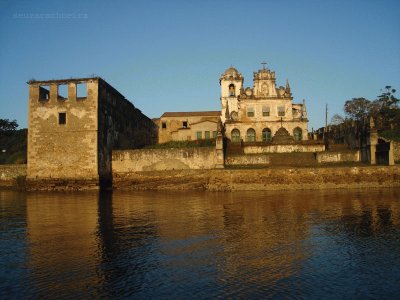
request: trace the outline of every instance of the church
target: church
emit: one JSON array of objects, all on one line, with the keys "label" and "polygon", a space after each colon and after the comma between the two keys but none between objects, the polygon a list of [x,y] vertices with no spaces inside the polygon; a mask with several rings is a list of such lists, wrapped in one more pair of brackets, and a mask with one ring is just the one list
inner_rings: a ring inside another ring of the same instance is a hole
[{"label": "church", "polygon": [[288,80],[285,87],[281,86],[277,87],[275,73],[267,68],[264,63],[263,68],[253,73],[253,87],[243,87],[244,78],[241,73],[235,68],[231,66],[220,77],[221,92],[220,97],[221,111],[195,112],[166,112],[158,120],[158,129],[159,143],[163,143],[178,140],[194,140],[215,138],[218,130],[218,124],[221,123],[221,129],[225,137],[233,143],[245,142],[290,143],[303,141],[308,139],[308,122],[305,102],[294,104],[292,94]]}]

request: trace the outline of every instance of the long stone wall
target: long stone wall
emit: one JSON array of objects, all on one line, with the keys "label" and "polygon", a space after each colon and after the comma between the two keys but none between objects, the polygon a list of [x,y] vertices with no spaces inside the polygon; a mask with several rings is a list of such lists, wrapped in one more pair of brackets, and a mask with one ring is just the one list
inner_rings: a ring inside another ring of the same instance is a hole
[{"label": "long stone wall", "polygon": [[318,152],[325,151],[325,145],[321,144],[313,144],[309,145],[297,144],[290,144],[286,145],[268,145],[264,146],[250,145],[245,145],[244,148],[244,153],[247,154],[273,153],[279,153],[302,152]]},{"label": "long stone wall", "polygon": [[281,168],[242,170],[185,170],[138,172],[114,174],[113,183],[114,189],[138,190],[198,190],[221,191],[250,190],[290,190],[338,188],[363,188],[400,187],[400,166],[369,166],[367,167],[351,167],[301,168]]},{"label": "long stone wall", "polygon": [[352,151],[350,152],[319,152],[316,154],[316,158],[319,164],[320,163],[330,163],[351,162],[359,162],[360,160],[360,151]]},{"label": "long stone wall", "polygon": [[199,148],[182,148],[160,149],[146,149],[113,151],[112,158],[112,166],[113,174],[120,173],[147,171],[172,170],[195,169],[214,169],[218,162],[215,147],[201,147]]}]

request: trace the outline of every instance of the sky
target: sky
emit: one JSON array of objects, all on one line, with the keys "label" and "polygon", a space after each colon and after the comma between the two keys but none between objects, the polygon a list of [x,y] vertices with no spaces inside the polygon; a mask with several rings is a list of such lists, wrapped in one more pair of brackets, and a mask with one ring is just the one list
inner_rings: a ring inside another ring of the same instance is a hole
[{"label": "sky", "polygon": [[150,118],[158,117],[165,111],[220,110],[220,76],[231,64],[243,74],[245,87],[252,86],[253,72],[263,67],[260,62],[267,61],[267,67],[276,72],[277,85],[284,85],[289,80],[295,104],[305,99],[309,118],[309,131],[325,125],[325,105],[328,104],[328,120],[336,113],[343,114],[343,103],[358,96],[373,100],[387,84],[400,90],[400,1],[376,0],[277,1],[269,0],[225,1],[221,0],[143,1],[56,1],[32,1],[0,0],[0,118],[16,119],[22,128],[27,127],[28,87],[26,83],[29,79],[46,80],[79,77],[100,76],[113,86]]}]

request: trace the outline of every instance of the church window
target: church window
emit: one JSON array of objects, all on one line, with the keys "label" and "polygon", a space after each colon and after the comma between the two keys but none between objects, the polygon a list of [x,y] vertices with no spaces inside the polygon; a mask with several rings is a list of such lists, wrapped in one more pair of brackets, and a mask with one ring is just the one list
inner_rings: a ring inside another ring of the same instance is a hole
[{"label": "church window", "polygon": [[235,85],[234,84],[230,84],[229,87],[229,96],[235,96]]},{"label": "church window", "polygon": [[187,121],[183,121],[183,128],[187,128],[188,126],[188,122]]},{"label": "church window", "polygon": [[66,123],[66,113],[64,112],[60,113],[59,112],[59,116],[58,121],[59,125],[65,125]]},{"label": "church window", "polygon": [[237,129],[233,129],[231,133],[231,141],[234,142],[240,142],[241,140],[240,135],[240,131]]},{"label": "church window", "polygon": [[210,139],[210,131],[205,131],[205,139]]},{"label": "church window", "polygon": [[302,139],[302,129],[298,127],[296,127],[293,131],[294,140],[297,141],[301,141]]},{"label": "church window", "polygon": [[285,107],[283,106],[279,106],[278,109],[278,116],[285,116]]},{"label": "church window", "polygon": [[202,138],[202,131],[197,131],[196,134],[197,140],[201,140]]},{"label": "church window", "polygon": [[263,106],[262,109],[262,114],[264,117],[269,116],[270,116],[270,107],[268,106]]},{"label": "church window", "polygon": [[255,142],[256,140],[256,134],[254,129],[251,128],[247,130],[246,139],[247,137],[247,142]]},{"label": "church window", "polygon": [[262,141],[267,141],[267,142],[271,141],[271,130],[268,128],[264,128],[262,132]]},{"label": "church window", "polygon": [[247,107],[247,116],[250,117],[254,117],[254,107]]},{"label": "church window", "polygon": [[165,129],[167,128],[167,126],[166,122],[162,122],[162,128]]}]

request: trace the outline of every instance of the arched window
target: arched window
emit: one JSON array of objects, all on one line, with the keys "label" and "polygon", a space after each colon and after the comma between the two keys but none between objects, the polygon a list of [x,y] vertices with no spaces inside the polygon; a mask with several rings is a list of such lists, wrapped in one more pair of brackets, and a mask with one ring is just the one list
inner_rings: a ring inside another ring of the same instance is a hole
[{"label": "arched window", "polygon": [[240,131],[237,129],[233,129],[231,133],[231,141],[234,142],[239,142],[241,141],[240,136]]},{"label": "arched window", "polygon": [[256,134],[254,129],[251,128],[247,130],[247,134],[246,137],[248,142],[255,142],[256,140]]},{"label": "arched window", "polygon": [[229,87],[229,96],[235,96],[235,85],[234,84],[230,84]]},{"label": "arched window", "polygon": [[271,131],[269,128],[264,128],[262,132],[262,140],[265,141],[269,141],[267,142],[271,141],[271,136],[272,138]]},{"label": "arched window", "polygon": [[296,127],[293,131],[294,140],[297,141],[301,141],[302,139],[302,129],[298,127]]}]

